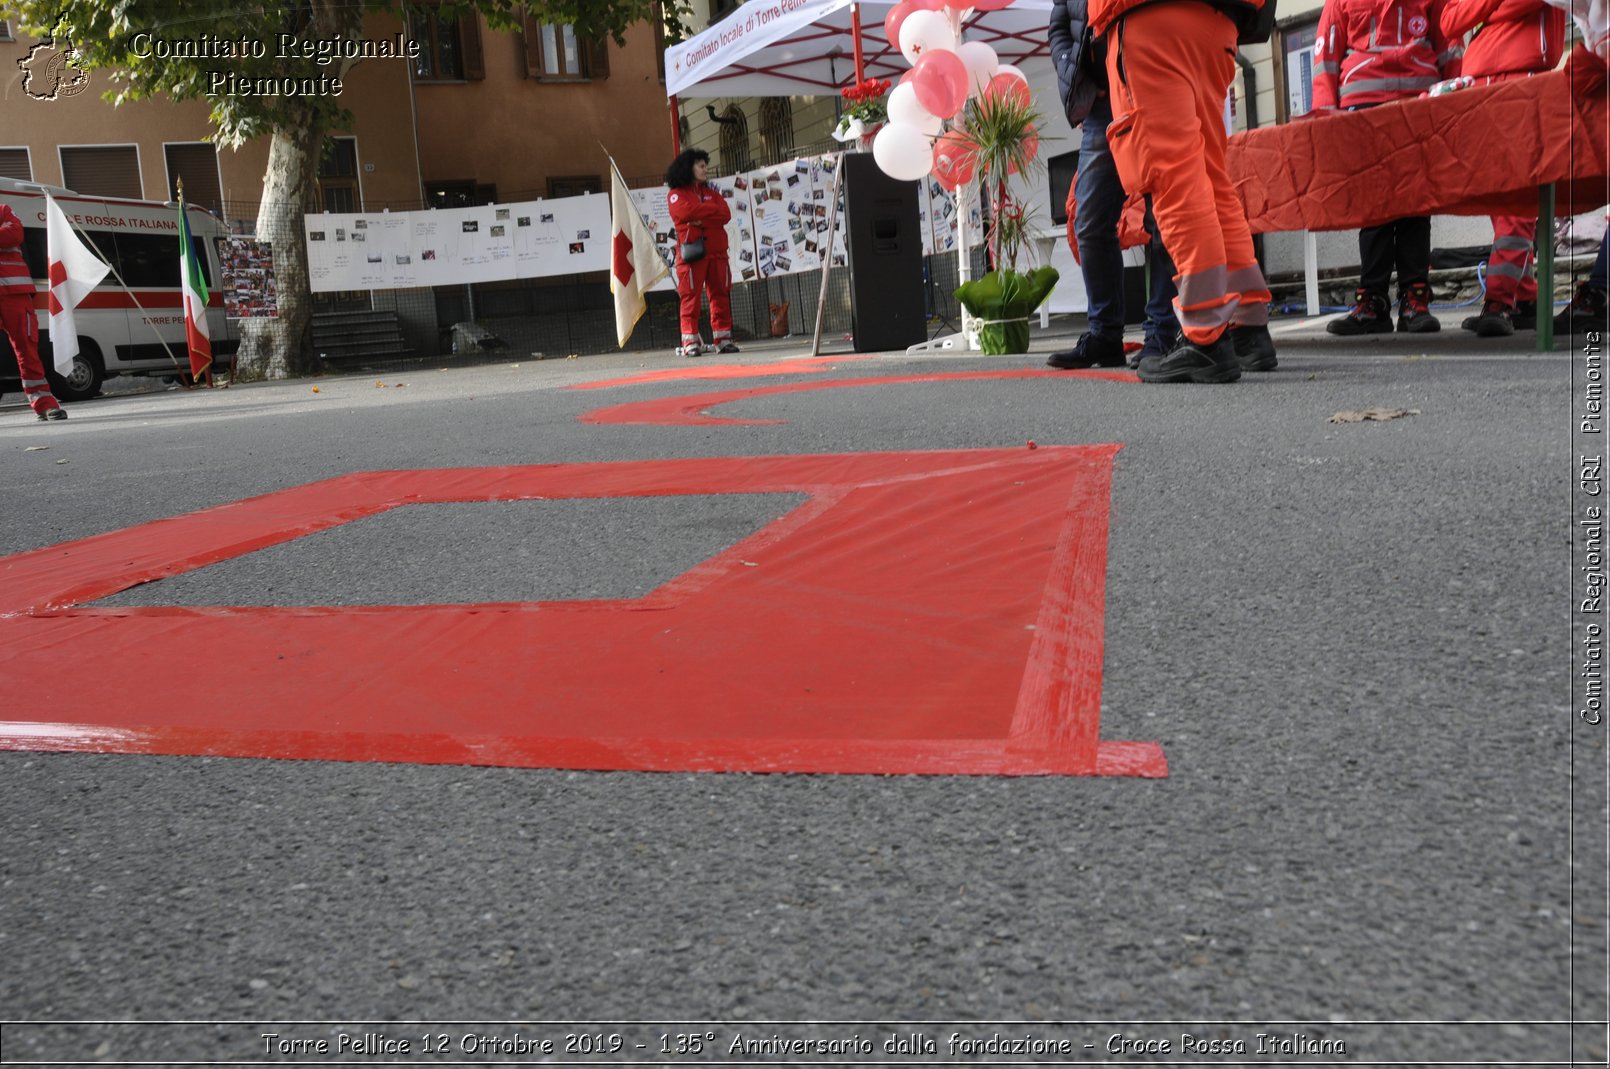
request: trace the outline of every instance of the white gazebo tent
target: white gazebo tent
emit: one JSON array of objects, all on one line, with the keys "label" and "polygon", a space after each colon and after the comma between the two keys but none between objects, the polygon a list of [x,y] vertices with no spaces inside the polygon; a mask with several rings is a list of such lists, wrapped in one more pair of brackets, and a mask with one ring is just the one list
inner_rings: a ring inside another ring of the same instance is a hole
[{"label": "white gazebo tent", "polygon": [[[750,0],[696,36],[666,50],[666,91],[673,104],[680,98],[756,96],[835,95],[864,76],[896,80],[909,68],[897,45],[888,41],[882,20],[898,0]],[[987,42],[1004,62],[1021,68],[1033,59],[1048,67],[1049,49],[1047,38],[1051,0],[1016,0],[1009,6],[995,11],[971,11],[962,21],[964,40]],[[961,278],[970,277],[966,234],[957,249]]]},{"label": "white gazebo tent", "polygon": [[[862,76],[896,79],[909,68],[897,46],[888,42],[882,22],[895,0],[750,0],[698,35],[666,51],[667,94],[672,97],[834,95],[857,80],[856,59],[858,48],[864,58]],[[1049,55],[1047,36],[1051,0],[1016,0],[1008,7],[994,11],[969,13],[962,24],[966,40],[990,43],[1003,63],[1020,65],[1026,60]]]}]

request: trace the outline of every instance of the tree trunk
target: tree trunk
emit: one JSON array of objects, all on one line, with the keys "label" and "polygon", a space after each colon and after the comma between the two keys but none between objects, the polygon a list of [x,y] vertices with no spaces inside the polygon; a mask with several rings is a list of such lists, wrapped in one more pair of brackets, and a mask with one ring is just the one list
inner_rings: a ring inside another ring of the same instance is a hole
[{"label": "tree trunk", "polygon": [[[309,283],[304,221],[307,208],[313,204],[326,127],[319,110],[295,99],[285,98],[276,114],[257,225],[257,239],[272,242],[279,304],[278,318],[243,321],[238,366],[246,376],[277,379],[319,370],[311,339],[312,298]],[[306,10],[307,20],[299,32],[308,40],[336,38],[361,39],[364,6],[343,0],[311,0]],[[346,61],[339,72],[344,75],[353,62]]]},{"label": "tree trunk", "polygon": [[307,206],[313,201],[324,132],[314,125],[274,129],[256,229],[258,239],[272,242],[278,301],[278,317],[243,321],[238,367],[245,378],[277,379],[313,372],[319,367],[311,342],[312,297],[309,286],[304,220]]}]

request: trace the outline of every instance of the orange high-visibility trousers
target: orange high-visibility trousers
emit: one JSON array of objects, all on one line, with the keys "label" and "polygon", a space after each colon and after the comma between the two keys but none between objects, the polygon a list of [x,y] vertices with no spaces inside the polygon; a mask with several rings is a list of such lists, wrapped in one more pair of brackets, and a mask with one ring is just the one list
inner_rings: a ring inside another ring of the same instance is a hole
[{"label": "orange high-visibility trousers", "polygon": [[1126,14],[1106,32],[1108,81],[1114,117],[1108,128],[1108,141],[1121,179],[1129,192],[1151,193],[1157,225],[1177,267],[1175,308],[1185,336],[1195,344],[1212,344],[1230,325],[1266,325],[1271,294],[1255,258],[1250,229],[1226,167],[1225,94],[1234,76],[1237,29],[1228,17],[1200,0],[1142,5]]}]

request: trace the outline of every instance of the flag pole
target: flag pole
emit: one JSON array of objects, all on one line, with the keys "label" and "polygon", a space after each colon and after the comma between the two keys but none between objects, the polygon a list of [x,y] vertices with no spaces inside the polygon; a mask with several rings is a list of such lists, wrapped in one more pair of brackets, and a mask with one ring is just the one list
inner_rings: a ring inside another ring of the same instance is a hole
[{"label": "flag pole", "polygon": [[[189,243],[189,232],[183,194],[183,179],[180,175],[176,180],[176,191],[180,218],[179,237],[181,245],[181,262],[187,265],[194,255],[194,250]],[[189,348],[190,333],[189,328],[188,284],[185,275],[187,270],[182,267],[180,283],[181,289],[181,305],[185,312],[187,343],[187,364],[194,359]],[[210,389],[214,386],[213,367],[209,343],[209,352],[208,363],[205,373],[207,385]],[[195,374],[191,372],[191,389],[196,385]],[[204,318],[207,310],[203,306],[201,314]]]},{"label": "flag pole", "polygon": [[826,233],[818,308],[816,314],[810,356],[816,357],[820,352],[824,313],[828,292],[838,214],[838,203],[844,156],[840,152],[834,174],[828,207],[828,228]]}]

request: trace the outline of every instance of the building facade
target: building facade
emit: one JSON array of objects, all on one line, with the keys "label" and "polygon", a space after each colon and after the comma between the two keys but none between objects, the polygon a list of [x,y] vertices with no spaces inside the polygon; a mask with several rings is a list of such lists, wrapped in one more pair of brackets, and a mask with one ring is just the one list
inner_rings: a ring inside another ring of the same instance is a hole
[{"label": "building facade", "polygon": [[[672,153],[672,126],[661,73],[660,28],[639,23],[627,32],[625,44],[578,39],[570,27],[529,22],[518,31],[493,30],[477,11],[447,19],[427,7],[405,22],[381,12],[365,18],[364,38],[383,41],[399,34],[420,44],[418,59],[363,59],[342,75],[341,101],[354,116],[349,128],[332,132],[321,174],[318,209],[336,211],[384,210],[558,196],[608,187],[607,147],[628,177],[661,174]],[[55,43],[27,36],[0,4],[0,97],[7,119],[0,131],[0,175],[68,187],[79,192],[157,200],[173,199],[175,178],[184,176],[187,198],[234,221],[259,200],[269,152],[264,138],[234,150],[211,145],[207,103],[154,98],[113,106],[101,97],[116,86],[109,71],[76,73],[62,67]]]}]

